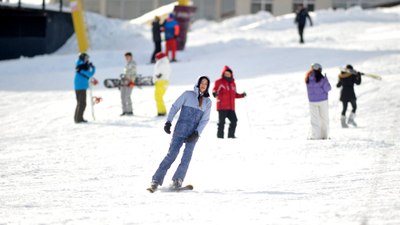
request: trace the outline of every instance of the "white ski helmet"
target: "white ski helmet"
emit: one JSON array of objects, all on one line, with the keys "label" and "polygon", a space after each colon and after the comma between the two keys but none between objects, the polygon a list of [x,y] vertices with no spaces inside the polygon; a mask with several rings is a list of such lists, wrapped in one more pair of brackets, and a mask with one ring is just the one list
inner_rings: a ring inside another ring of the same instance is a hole
[{"label": "white ski helmet", "polygon": [[311,67],[313,70],[322,71],[322,66],[318,63],[313,63],[311,66]]}]

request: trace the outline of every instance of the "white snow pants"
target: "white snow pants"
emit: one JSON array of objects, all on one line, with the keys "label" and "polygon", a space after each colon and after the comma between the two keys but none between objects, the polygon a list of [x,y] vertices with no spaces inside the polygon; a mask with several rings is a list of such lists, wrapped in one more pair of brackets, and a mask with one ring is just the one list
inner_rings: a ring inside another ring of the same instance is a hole
[{"label": "white snow pants", "polygon": [[326,139],[328,138],[329,126],[329,107],[328,100],[324,100],[326,101],[316,102],[309,102],[310,111],[311,117],[311,127],[312,125],[311,139]]}]

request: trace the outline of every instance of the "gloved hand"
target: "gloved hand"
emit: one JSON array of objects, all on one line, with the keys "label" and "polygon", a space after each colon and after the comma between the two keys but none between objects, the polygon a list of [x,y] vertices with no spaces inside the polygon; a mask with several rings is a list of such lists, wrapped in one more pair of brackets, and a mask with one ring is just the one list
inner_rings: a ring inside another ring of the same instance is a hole
[{"label": "gloved hand", "polygon": [[216,98],[218,95],[216,92],[212,92],[213,97]]},{"label": "gloved hand", "polygon": [[128,86],[131,88],[133,88],[135,85],[135,83],[131,81],[130,81]]},{"label": "gloved hand", "polygon": [[157,79],[161,78],[162,74],[160,74],[162,73],[158,74],[157,73],[156,78],[159,78]]},{"label": "gloved hand", "polygon": [[88,70],[88,65],[84,64],[79,64],[81,65],[76,66],[76,71],[79,72],[82,70]]},{"label": "gloved hand", "polygon": [[196,131],[195,131],[185,139],[185,142],[189,143],[195,141],[199,136],[198,132]]},{"label": "gloved hand", "polygon": [[94,86],[98,84],[98,80],[94,78],[93,79],[92,77],[91,82]]},{"label": "gloved hand", "polygon": [[243,97],[246,97],[247,95],[246,91],[245,93],[244,91],[242,94]]},{"label": "gloved hand", "polygon": [[170,123],[172,122],[167,121],[164,126],[164,131],[168,134],[172,133],[171,132],[171,130],[170,129],[172,124]]},{"label": "gloved hand", "polygon": [[94,66],[92,62],[91,61],[88,65],[90,65],[88,66],[93,68]]}]

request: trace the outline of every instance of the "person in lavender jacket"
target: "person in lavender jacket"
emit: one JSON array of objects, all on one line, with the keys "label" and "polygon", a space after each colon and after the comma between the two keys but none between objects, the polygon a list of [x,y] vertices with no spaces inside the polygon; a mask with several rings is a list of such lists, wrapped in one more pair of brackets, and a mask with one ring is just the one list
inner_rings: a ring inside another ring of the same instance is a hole
[{"label": "person in lavender jacket", "polygon": [[311,69],[306,75],[305,80],[307,88],[311,118],[312,131],[310,139],[328,139],[329,125],[329,112],[328,97],[328,93],[331,89],[331,86],[327,77],[322,74],[322,69],[321,64],[315,63],[311,65]]},{"label": "person in lavender jacket", "polygon": [[193,151],[199,137],[209,120],[211,107],[211,101],[209,98],[209,93],[210,79],[206,76],[199,77],[193,91],[186,91],[174,102],[169,111],[166,124],[165,122],[164,130],[167,134],[171,133],[172,122],[176,114],[180,111],[179,119],[176,123],[169,149],[167,154],[160,164],[152,179],[151,186],[148,190],[153,192],[162,184],[167,171],[178,156],[181,147],[184,143],[185,146],[181,161],[175,173],[172,178],[173,183],[171,188],[176,189],[181,187],[190,163]]}]

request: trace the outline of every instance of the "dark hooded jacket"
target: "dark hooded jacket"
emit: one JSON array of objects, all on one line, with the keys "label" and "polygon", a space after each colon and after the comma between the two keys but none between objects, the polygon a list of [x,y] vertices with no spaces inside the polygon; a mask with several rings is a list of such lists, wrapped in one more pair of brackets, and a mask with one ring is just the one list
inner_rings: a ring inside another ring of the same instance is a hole
[{"label": "dark hooded jacket", "polygon": [[298,12],[296,13],[295,22],[299,25],[297,26],[304,27],[305,27],[306,23],[306,22],[307,17],[310,23],[311,26],[312,24],[312,20],[309,14],[308,15],[308,11],[304,8],[302,9]]},{"label": "dark hooded jacket", "polygon": [[159,22],[160,21],[154,20],[152,23],[152,29],[153,41],[156,42],[160,42],[162,41],[161,36],[161,26]]},{"label": "dark hooded jacket", "polygon": [[[221,78],[215,81],[215,83],[212,91],[215,97],[216,95],[217,97],[217,110],[235,110],[235,99],[238,98],[242,98],[245,96],[242,94],[237,93],[236,88],[235,80],[234,79],[233,72],[229,67],[225,65],[222,71]],[[230,71],[232,74],[231,78],[228,78],[224,76],[224,71]]]},{"label": "dark hooded jacket", "polygon": [[340,95],[340,101],[347,101],[356,100],[356,97],[354,89],[354,84],[360,85],[361,83],[361,75],[359,74],[355,74],[344,72],[338,75],[339,79],[337,85],[335,85],[339,88],[342,87]]}]

